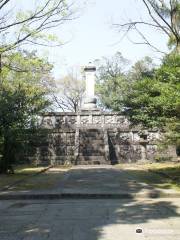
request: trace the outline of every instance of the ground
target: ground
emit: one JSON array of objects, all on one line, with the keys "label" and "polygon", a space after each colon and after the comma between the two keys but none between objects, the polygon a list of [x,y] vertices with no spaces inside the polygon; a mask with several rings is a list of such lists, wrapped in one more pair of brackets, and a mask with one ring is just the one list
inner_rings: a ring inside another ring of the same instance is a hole
[{"label": "ground", "polygon": [[[136,199],[102,200],[95,199],[93,200],[56,200],[6,201],[0,203],[1,212],[0,227],[0,239],[3,240],[61,240],[115,240],[119,239],[128,240],[142,239],[151,240],[176,240],[180,239],[180,225],[179,221],[180,209],[180,204],[178,199],[170,200],[165,199],[151,200],[146,199],[134,200]],[[141,228],[143,232],[141,233],[136,233],[136,229],[138,229]]]},{"label": "ground", "polygon": [[[92,167],[86,166],[74,167],[70,169],[50,169],[45,173],[37,175],[22,182],[0,193],[0,199],[11,199],[11,200],[0,200],[0,240],[62,240],[107,240],[128,239],[165,240],[176,240],[180,239],[180,192],[172,180],[156,173],[162,166],[129,165],[125,166],[96,166]],[[172,171],[172,166],[164,165],[163,171],[167,168],[170,175]],[[137,229],[141,229],[142,233],[136,233]],[[34,196],[34,199],[29,199],[28,196]],[[178,164],[175,169],[179,168]],[[16,200],[12,199],[16,196]]]}]

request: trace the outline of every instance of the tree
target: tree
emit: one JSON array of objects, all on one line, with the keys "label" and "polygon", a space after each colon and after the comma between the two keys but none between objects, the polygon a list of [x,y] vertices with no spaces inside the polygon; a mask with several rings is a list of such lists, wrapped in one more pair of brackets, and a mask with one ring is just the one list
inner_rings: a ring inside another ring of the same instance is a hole
[{"label": "tree", "polygon": [[133,82],[141,79],[145,77],[149,77],[153,76],[154,72],[154,70],[156,66],[153,61],[150,57],[147,56],[145,57],[141,60],[137,61],[132,67],[128,73],[128,77],[132,80],[130,81]]},{"label": "tree", "polygon": [[109,109],[116,111],[124,111],[128,107],[124,104],[124,100],[129,93],[132,89],[133,84],[137,81],[146,77],[151,77],[154,75],[154,71],[155,65],[150,57],[145,57],[141,60],[137,61],[131,68],[126,71],[125,70],[128,64],[128,60],[124,58],[120,53],[116,53],[112,58],[103,58],[103,60],[98,68],[97,74],[97,78],[96,91],[99,96],[100,100],[103,105]]},{"label": "tree", "polygon": [[[2,78],[0,92],[0,127],[1,151],[2,157],[0,160],[0,172],[7,172],[9,166],[15,159],[15,152],[17,145],[18,141],[22,140],[21,137],[24,130],[29,128],[35,124],[36,120],[36,116],[42,111],[49,106],[50,103],[46,97],[49,92],[48,86],[45,82],[45,78],[49,75],[52,67],[47,61],[39,58],[34,53],[22,52],[17,52],[9,56],[9,59],[11,59],[11,70],[9,67],[3,66],[1,74]],[[13,70],[15,69],[20,69],[20,71]]]},{"label": "tree", "polygon": [[102,107],[119,111],[120,110],[122,110],[122,107],[119,103],[119,99],[122,98],[123,94],[125,94],[127,87],[130,83],[127,77],[126,78],[125,70],[128,64],[128,60],[123,57],[121,53],[117,52],[112,58],[103,57],[103,59],[99,61],[99,66],[97,70],[96,92],[96,93],[99,97]]},{"label": "tree", "polygon": [[166,56],[163,61],[161,66],[154,71],[154,76],[148,77],[144,77],[134,82],[130,90],[123,100],[123,104],[125,105],[127,110],[126,113],[130,118],[133,124],[140,124],[148,128],[152,128],[157,127],[165,131],[164,137],[162,141],[162,146],[167,146],[172,144],[176,145],[178,154],[180,151],[180,141],[179,143],[180,135],[180,66],[180,55],[173,53]]},{"label": "tree", "polygon": [[[73,8],[73,4],[69,3],[65,0],[42,0],[38,1],[38,5],[31,1],[31,8],[26,11],[21,9],[16,11],[18,4],[13,0],[0,0],[0,32],[1,40],[3,41],[0,47],[0,54],[1,54],[26,44],[36,44],[40,45],[45,46],[52,44],[58,45],[62,45],[57,36],[50,32],[51,29],[56,28],[68,21],[72,19],[74,15]],[[14,10],[11,9],[15,4]]]},{"label": "tree", "polygon": [[53,99],[55,104],[55,108],[60,108],[61,111],[68,111],[77,112],[80,108],[82,101],[83,96],[85,89],[85,81],[81,78],[78,70],[76,69],[71,69],[67,75],[63,78],[56,82],[55,91],[55,93],[53,93]]},{"label": "tree", "polygon": [[126,35],[129,31],[135,30],[137,34],[141,37],[142,41],[143,42],[136,42],[136,44],[145,44],[149,46],[150,46],[157,51],[161,51],[155,46],[154,46],[146,36],[144,32],[143,30],[142,32],[141,26],[145,26],[156,31],[159,30],[165,34],[168,38],[169,39],[168,44],[170,48],[174,47],[174,50],[179,53],[180,53],[180,4],[179,0],[170,0],[166,1],[162,0],[141,0],[141,1],[144,5],[147,11],[149,18],[150,16],[149,20],[142,19],[132,20],[131,19],[127,22],[125,23],[115,24],[115,25],[118,29],[125,30]]},{"label": "tree", "polygon": [[31,127],[35,121],[38,114],[49,106],[48,96],[52,88],[50,73],[52,67],[46,60],[38,58],[34,52],[29,53],[22,50],[25,45],[56,46],[60,46],[63,44],[60,40],[51,30],[56,28],[75,17],[74,15],[73,4],[65,0],[39,0],[37,5],[36,1],[31,1],[31,5],[27,5],[28,10],[22,10],[16,1],[12,0],[1,0],[0,4],[0,87],[0,148],[2,159],[0,155],[0,170],[7,173],[8,166],[13,160],[13,148],[19,140],[21,133],[23,130]]},{"label": "tree", "polygon": [[128,108],[127,114],[130,116],[133,123],[140,123],[147,127],[163,127],[167,124],[176,122],[180,117],[180,80],[179,75],[180,77],[179,65],[180,67],[180,56],[177,54],[170,54],[165,57],[161,66],[155,71],[154,76],[149,77],[145,77],[136,81],[132,86],[131,90],[123,100],[124,105]]},{"label": "tree", "polygon": [[158,67],[154,65],[153,60],[147,57],[135,63],[128,72],[122,73],[120,69],[113,71],[113,66],[108,59],[108,68],[106,65],[100,66],[100,68],[97,85],[97,90],[100,95],[103,102],[109,109],[116,110],[124,110],[125,114],[129,116],[133,124],[141,124],[147,127],[163,127],[167,124],[178,119],[180,114],[179,110],[180,108],[179,94],[180,86],[180,67],[180,58],[179,54],[173,53],[164,57],[162,64]]}]

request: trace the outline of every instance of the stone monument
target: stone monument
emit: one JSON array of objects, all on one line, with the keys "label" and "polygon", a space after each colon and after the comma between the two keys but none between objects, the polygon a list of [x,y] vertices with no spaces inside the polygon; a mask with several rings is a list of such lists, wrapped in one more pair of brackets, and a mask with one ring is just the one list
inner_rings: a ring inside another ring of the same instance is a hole
[{"label": "stone monument", "polygon": [[[70,112],[50,112],[46,113],[41,116],[40,127],[43,130],[38,141],[33,144],[34,148],[33,154],[29,155],[29,159],[39,164],[51,164],[55,165],[68,163],[75,164],[107,164],[126,163],[144,161],[153,161],[158,156],[160,156],[157,147],[157,140],[161,137],[162,133],[157,129],[144,130],[138,126],[132,126],[129,120],[119,112],[105,112],[99,111],[96,104],[96,100],[94,92],[96,67],[90,64],[84,68],[84,72],[86,84],[86,88],[85,97],[80,111],[76,113]],[[170,159],[174,158],[176,155],[175,149],[171,148],[168,148],[163,156]]]},{"label": "stone monument", "polygon": [[86,86],[85,97],[83,103],[83,105],[81,109],[83,111],[97,111],[97,107],[96,102],[97,104],[97,98],[96,100],[94,92],[95,86],[95,77],[96,67],[89,63],[89,65],[85,67],[84,66],[84,71]]}]

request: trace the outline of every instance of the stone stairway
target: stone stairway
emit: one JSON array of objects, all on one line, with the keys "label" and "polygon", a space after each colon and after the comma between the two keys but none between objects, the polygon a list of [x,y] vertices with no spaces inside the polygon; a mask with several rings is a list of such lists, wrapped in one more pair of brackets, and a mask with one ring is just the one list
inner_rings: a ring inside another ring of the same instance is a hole
[{"label": "stone stairway", "polygon": [[81,129],[79,132],[79,149],[78,164],[103,164],[110,164],[109,161],[109,160],[106,143],[104,130],[96,129]]}]

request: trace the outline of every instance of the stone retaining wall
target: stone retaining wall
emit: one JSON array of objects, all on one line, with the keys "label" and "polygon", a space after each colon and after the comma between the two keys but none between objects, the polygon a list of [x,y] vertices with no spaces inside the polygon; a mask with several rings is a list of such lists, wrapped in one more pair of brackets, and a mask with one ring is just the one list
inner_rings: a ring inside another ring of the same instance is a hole
[{"label": "stone retaining wall", "polygon": [[[93,112],[67,113],[45,113],[39,120],[39,128],[48,130],[48,133],[40,144],[36,143],[36,154],[30,159],[35,159],[36,162],[40,164],[48,164],[50,163],[55,165],[68,163],[77,164],[114,164],[123,162],[152,161],[158,155],[157,146],[157,140],[161,137],[161,133],[157,130],[144,130],[139,127],[132,127],[128,119],[120,114],[115,112],[111,113],[94,111]],[[166,152],[164,156],[172,158],[176,157],[175,149],[172,148]]]}]

